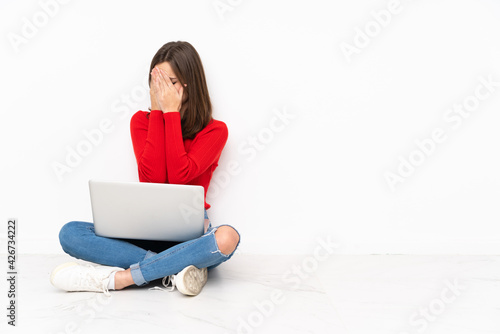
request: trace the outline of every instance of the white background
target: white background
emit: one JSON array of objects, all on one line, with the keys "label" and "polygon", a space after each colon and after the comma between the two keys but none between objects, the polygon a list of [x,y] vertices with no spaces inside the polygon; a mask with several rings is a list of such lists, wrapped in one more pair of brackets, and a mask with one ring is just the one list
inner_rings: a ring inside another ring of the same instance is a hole
[{"label": "white background", "polygon": [[[500,87],[496,87],[456,129],[442,118],[450,108],[473,96],[482,76],[500,82],[500,6],[492,0],[403,1],[384,27],[377,25],[373,13],[387,13],[388,1],[117,1],[2,1],[0,11],[1,32],[0,167],[0,219],[17,218],[19,251],[23,253],[61,253],[57,235],[62,225],[71,220],[92,221],[87,181],[91,178],[138,181],[129,130],[129,119],[137,110],[148,110],[149,100],[146,79],[153,54],[168,41],[187,40],[198,50],[205,68],[216,119],[226,122],[230,135],[212,182],[208,213],[213,225],[231,224],[241,232],[241,253],[311,253],[317,237],[330,236],[339,243],[338,253],[402,253],[498,254],[500,250],[499,125]],[[436,127],[445,130],[447,140],[436,146],[419,167],[392,191],[383,174],[397,171],[400,156],[407,159],[417,148],[415,141],[429,138]],[[96,130],[106,119],[113,128],[96,141],[73,169],[58,179],[53,163],[65,163],[69,151],[88,144],[84,131]],[[346,43],[354,46],[360,30],[375,28],[359,52],[347,58],[340,47]],[[292,114],[286,124],[275,120],[276,113]],[[11,41],[14,35],[26,39],[16,47]],[[217,11],[215,4],[230,6],[231,10]],[[252,137],[258,138],[259,150],[252,148]],[[6,223],[0,235],[5,246]],[[26,27],[35,23],[35,31]]]}]

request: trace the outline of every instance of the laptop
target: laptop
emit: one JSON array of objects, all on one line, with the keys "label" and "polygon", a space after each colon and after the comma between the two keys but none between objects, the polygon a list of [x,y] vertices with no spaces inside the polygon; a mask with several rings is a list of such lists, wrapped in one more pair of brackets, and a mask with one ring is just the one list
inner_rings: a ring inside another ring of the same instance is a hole
[{"label": "laptop", "polygon": [[199,237],[204,234],[204,187],[196,185],[187,185],[135,182],[124,182],[89,180],[90,195],[95,231],[96,235],[105,237],[183,242]]}]

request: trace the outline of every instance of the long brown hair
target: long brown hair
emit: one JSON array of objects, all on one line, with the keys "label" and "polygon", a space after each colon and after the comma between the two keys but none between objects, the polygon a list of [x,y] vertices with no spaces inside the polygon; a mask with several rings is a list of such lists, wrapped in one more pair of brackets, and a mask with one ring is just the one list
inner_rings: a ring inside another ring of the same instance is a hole
[{"label": "long brown hair", "polygon": [[[155,55],[152,60],[149,73],[149,85],[151,88],[151,72],[156,65],[164,62],[168,62],[174,73],[177,78],[184,88],[182,103],[180,110],[182,133],[184,139],[193,139],[197,133],[205,127],[212,119],[212,108],[205,76],[203,66],[199,55],[195,49],[190,43],[181,41],[167,43],[160,48]],[[187,83],[187,87],[183,86]]]}]

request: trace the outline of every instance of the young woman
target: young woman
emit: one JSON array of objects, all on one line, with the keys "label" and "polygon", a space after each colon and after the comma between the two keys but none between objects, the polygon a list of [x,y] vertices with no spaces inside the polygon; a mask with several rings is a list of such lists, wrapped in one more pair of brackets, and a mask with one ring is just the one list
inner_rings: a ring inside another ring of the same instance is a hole
[{"label": "young woman", "polygon": [[140,111],[134,114],[131,120],[131,136],[138,167],[139,181],[144,182],[202,185],[205,191],[205,232],[201,237],[181,243],[97,237],[92,223],[75,221],[65,224],[59,234],[61,246],[66,253],[76,258],[99,264],[95,266],[71,262],[60,265],[54,269],[51,275],[51,283],[56,287],[69,291],[87,291],[102,292],[109,296],[109,290],[120,290],[131,285],[141,286],[163,277],[162,285],[176,287],[182,294],[197,295],[206,282],[208,271],[231,258],[239,244],[240,238],[239,233],[229,225],[212,226],[206,212],[211,207],[206,201],[206,195],[209,184],[228,136],[228,131],[224,122],[212,118],[212,109],[202,63],[196,50],[188,42],[169,42],[161,47],[152,59],[149,76],[151,107],[149,112]]}]

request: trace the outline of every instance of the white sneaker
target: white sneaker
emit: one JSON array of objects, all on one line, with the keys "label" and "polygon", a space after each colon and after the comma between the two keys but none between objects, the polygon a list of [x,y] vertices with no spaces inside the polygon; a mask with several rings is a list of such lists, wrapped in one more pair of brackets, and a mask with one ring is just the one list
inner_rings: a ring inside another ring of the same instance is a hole
[{"label": "white sneaker", "polygon": [[75,262],[69,262],[60,265],[53,270],[51,274],[50,280],[53,286],[68,291],[81,291],[102,292],[107,296],[111,295],[108,289],[109,277],[112,272],[125,270],[123,268],[97,265],[99,266],[94,266],[86,264],[79,264]]},{"label": "white sneaker", "polygon": [[[170,292],[177,286],[178,291],[185,295],[194,296],[199,294],[206,283],[208,276],[207,272],[207,268],[199,269],[193,265],[190,265],[182,270],[182,271],[175,275],[167,276],[163,278],[162,283],[164,286],[168,288],[168,284],[171,284]],[[165,284],[165,280],[169,281]]]}]

